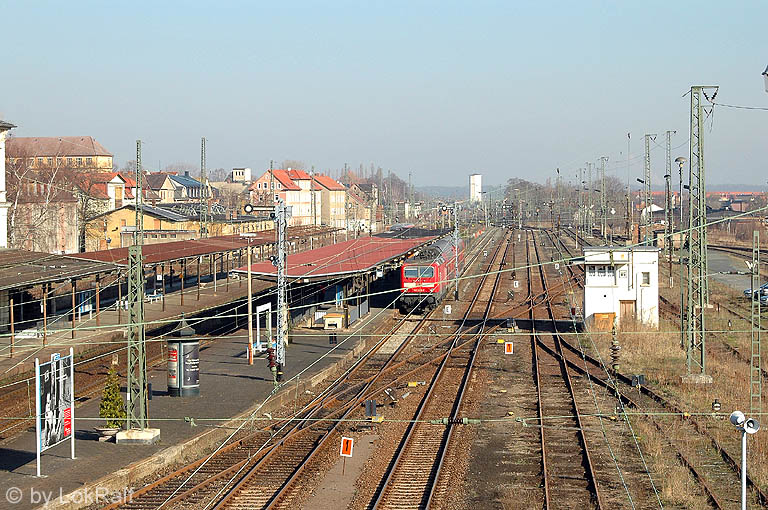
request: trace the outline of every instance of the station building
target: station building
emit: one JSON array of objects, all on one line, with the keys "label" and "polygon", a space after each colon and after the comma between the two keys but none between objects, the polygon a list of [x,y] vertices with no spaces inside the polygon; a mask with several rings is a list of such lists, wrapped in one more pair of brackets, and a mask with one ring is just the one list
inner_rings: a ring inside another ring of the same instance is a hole
[{"label": "station building", "polygon": [[658,271],[658,248],[650,246],[621,247],[617,246],[597,246],[584,248],[585,281],[584,286],[584,319],[587,324],[604,330],[607,318],[609,330],[611,319],[616,325],[636,321],[644,325],[657,328],[659,319]]}]

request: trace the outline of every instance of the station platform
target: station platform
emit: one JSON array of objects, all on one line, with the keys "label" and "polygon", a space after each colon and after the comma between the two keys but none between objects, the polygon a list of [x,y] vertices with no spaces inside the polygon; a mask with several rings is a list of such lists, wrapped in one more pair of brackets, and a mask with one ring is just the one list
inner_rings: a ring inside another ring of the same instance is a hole
[{"label": "station platform", "polygon": [[[42,454],[41,462],[44,478],[35,478],[35,430],[31,428],[0,448],[0,508],[28,509],[40,507],[48,498],[53,501],[43,508],[67,509],[82,508],[88,505],[78,503],[101,488],[110,495],[123,490],[138,489],[143,477],[168,470],[174,462],[194,460],[232,431],[237,422],[228,422],[230,418],[250,414],[274,389],[265,357],[257,358],[252,366],[247,365],[247,330],[242,329],[200,348],[200,396],[180,398],[168,397],[165,367],[153,368],[149,373],[153,394],[149,405],[150,427],[160,428],[160,441],[153,445],[121,445],[98,441],[92,427],[104,424],[98,417],[99,398],[92,399],[76,409],[76,460],[70,460],[70,442],[62,443]],[[347,364],[368,345],[372,345],[378,338],[370,333],[383,333],[392,314],[390,309],[372,308],[370,313],[347,330],[338,332],[338,345],[329,345],[328,334],[317,329],[298,328],[291,331],[292,341],[287,348],[284,386],[258,413],[270,412],[300,391],[332,374],[340,362]],[[291,377],[306,369],[299,377],[300,387]],[[7,500],[15,494],[22,495],[18,501]],[[197,420],[194,428],[185,417]],[[66,494],[74,496],[68,501]]]},{"label": "station platform", "polygon": [[[97,321],[96,313],[84,314],[76,323],[75,338],[71,333],[71,323],[66,318],[62,319],[59,330],[52,319],[47,336],[46,347],[42,345],[43,340],[40,336],[28,337],[17,335],[14,344],[14,355],[10,356],[10,337],[6,336],[0,339],[0,380],[8,380],[17,374],[27,374],[34,371],[34,359],[49,360],[52,353],[66,353],[71,345],[74,349],[75,357],[98,346],[113,343],[125,343],[124,333],[128,326],[128,314],[126,310],[119,311],[115,306],[102,308],[99,312]],[[182,314],[190,317],[205,311],[246,297],[247,287],[245,280],[227,279],[225,274],[219,274],[215,287],[209,275],[203,280],[199,293],[196,287],[186,287],[183,306],[179,284],[175,285],[175,290],[164,295],[165,304],[160,299],[145,303],[145,319],[147,323],[147,338],[152,337],[155,329],[161,328],[171,321],[178,321]],[[256,281],[253,287],[254,297],[272,288],[271,283]]]}]

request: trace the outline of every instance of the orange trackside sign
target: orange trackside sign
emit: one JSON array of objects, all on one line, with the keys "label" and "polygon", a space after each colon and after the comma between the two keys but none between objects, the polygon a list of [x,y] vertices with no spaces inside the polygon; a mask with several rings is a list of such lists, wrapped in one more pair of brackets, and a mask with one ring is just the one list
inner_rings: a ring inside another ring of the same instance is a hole
[{"label": "orange trackside sign", "polygon": [[347,457],[352,457],[354,439],[349,437],[342,437],[340,451],[340,456]]},{"label": "orange trackside sign", "polygon": [[513,354],[513,342],[505,342],[504,346],[504,350],[505,354]]}]

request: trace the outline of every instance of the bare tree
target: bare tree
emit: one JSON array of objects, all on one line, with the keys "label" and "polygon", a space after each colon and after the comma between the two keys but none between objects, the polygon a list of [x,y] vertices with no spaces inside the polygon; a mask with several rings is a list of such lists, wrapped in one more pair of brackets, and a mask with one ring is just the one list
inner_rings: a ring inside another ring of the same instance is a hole
[{"label": "bare tree", "polygon": [[305,170],[305,164],[303,161],[295,160],[288,159],[283,161],[281,165],[284,170],[289,168],[297,170]]},{"label": "bare tree", "polygon": [[75,199],[66,180],[67,167],[63,166],[60,158],[39,158],[35,161],[30,154],[14,154],[9,160],[7,167],[7,195],[10,206],[9,217],[9,243],[11,247],[32,249],[42,251],[55,251],[57,240],[63,237],[59,231],[70,220],[65,210],[74,203]]}]

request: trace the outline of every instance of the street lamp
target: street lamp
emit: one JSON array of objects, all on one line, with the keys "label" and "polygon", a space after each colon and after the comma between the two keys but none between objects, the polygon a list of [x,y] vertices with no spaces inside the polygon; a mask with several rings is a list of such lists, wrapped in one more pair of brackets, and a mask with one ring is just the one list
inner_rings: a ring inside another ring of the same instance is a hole
[{"label": "street lamp", "polygon": [[741,510],[747,510],[747,497],[746,493],[747,483],[747,434],[754,434],[759,430],[760,426],[758,420],[751,418],[746,418],[743,412],[736,410],[730,416],[730,421],[742,434],[741,484]]}]

